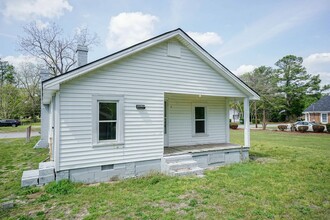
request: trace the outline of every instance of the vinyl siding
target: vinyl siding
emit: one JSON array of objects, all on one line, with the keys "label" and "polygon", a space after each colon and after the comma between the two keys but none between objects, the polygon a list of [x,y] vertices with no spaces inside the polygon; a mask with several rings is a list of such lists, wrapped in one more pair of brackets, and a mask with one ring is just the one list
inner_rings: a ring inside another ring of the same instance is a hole
[{"label": "vinyl siding", "polygon": [[[160,44],[134,55],[103,67],[67,82],[61,85],[60,96],[60,119],[59,170],[63,170],[109,164],[156,159],[162,158],[163,152],[163,114],[164,94],[174,93],[181,94],[202,94],[202,97],[210,96],[233,97],[244,97],[243,93],[184,46],[181,47],[181,58],[167,56],[167,42]],[[124,95],[124,145],[112,146],[104,146],[92,147],[92,138],[93,132],[92,125],[92,99],[93,95]],[[199,143],[222,142],[225,136],[221,131],[223,127],[224,105],[224,98],[209,98],[210,106],[207,111],[210,116],[221,115],[215,120],[210,120],[208,126],[209,136],[190,140],[185,138],[191,136],[191,103],[173,96],[173,101],[178,102],[178,111],[173,113],[173,117],[184,120],[185,130],[190,126],[189,131],[182,130],[182,134],[174,135],[181,130],[173,125],[173,134],[170,141],[170,145]],[[136,110],[137,103],[146,105],[146,110]]]}]

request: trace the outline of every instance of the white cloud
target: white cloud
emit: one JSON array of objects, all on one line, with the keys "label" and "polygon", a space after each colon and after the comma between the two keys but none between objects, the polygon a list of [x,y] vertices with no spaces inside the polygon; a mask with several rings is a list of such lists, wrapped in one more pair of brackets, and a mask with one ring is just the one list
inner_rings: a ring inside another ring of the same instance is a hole
[{"label": "white cloud", "polygon": [[240,66],[235,70],[232,72],[237,75],[241,75],[245,73],[253,71],[256,67],[257,68],[256,66],[252,65],[242,65]]},{"label": "white cloud", "polygon": [[188,32],[187,34],[191,37],[198,43],[202,46],[204,47],[210,45],[218,45],[223,43],[223,41],[222,39],[217,33],[213,32],[199,33],[201,32]]},{"label": "white cloud", "polygon": [[68,0],[6,0],[4,6],[4,10],[2,10],[3,15],[8,18],[12,18],[18,20],[28,20],[35,19],[40,17],[47,18],[52,18],[61,16],[66,11],[72,11],[73,7],[69,4]]},{"label": "white cloud", "polygon": [[330,84],[330,69],[329,72],[316,72],[312,74],[319,75],[320,75],[321,82],[321,86],[322,85]]},{"label": "white cloud", "polygon": [[16,68],[18,68],[22,63],[26,63],[30,62],[36,64],[38,63],[38,61],[35,57],[23,55],[20,55],[16,56],[8,56],[2,57],[2,59],[0,60],[7,61]]},{"label": "white cloud", "polygon": [[322,85],[329,84],[330,84],[330,53],[315,53],[306,57],[303,64],[306,68],[308,73],[313,74],[318,74],[320,75],[321,83]]},{"label": "white cloud", "polygon": [[38,19],[36,21],[36,25],[39,30],[40,28],[40,30],[48,27],[49,26],[49,22],[44,22]]},{"label": "white cloud", "polygon": [[313,65],[323,63],[330,63],[330,53],[315,53],[310,55],[304,59],[304,64],[307,65]]},{"label": "white cloud", "polygon": [[152,37],[155,25],[159,21],[158,17],[148,14],[144,14],[140,12],[134,12],[130,13],[121,13],[117,16],[111,17],[108,29],[108,35],[106,41],[106,45],[109,50],[122,49],[129,46]]}]

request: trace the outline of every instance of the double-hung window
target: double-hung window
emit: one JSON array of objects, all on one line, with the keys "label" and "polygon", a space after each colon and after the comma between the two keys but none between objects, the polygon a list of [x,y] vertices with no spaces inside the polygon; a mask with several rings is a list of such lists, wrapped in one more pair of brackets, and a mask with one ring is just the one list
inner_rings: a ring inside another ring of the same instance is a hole
[{"label": "double-hung window", "polygon": [[321,116],[321,123],[327,123],[328,121],[328,114],[326,113],[322,113]]},{"label": "double-hung window", "polygon": [[195,106],[194,109],[194,129],[195,134],[206,134],[206,107],[202,106]]},{"label": "double-hung window", "polygon": [[98,145],[104,145],[123,144],[123,125],[124,121],[123,116],[123,96],[114,96],[108,95],[110,96],[93,96],[93,145],[97,146]]},{"label": "double-hung window", "polygon": [[117,138],[117,102],[109,102],[99,101],[98,103],[99,107],[98,130],[98,136],[99,141],[106,140],[116,140]]}]

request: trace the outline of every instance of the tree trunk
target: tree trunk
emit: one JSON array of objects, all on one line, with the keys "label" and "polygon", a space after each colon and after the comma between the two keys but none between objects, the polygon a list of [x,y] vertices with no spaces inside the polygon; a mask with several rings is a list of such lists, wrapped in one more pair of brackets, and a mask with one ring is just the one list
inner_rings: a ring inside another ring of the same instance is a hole
[{"label": "tree trunk", "polygon": [[267,126],[266,121],[266,111],[264,107],[263,112],[263,130],[266,130],[266,124]]},{"label": "tree trunk", "polygon": [[258,123],[257,110],[257,101],[255,101],[255,106],[254,104],[255,110],[255,128],[258,128]]}]

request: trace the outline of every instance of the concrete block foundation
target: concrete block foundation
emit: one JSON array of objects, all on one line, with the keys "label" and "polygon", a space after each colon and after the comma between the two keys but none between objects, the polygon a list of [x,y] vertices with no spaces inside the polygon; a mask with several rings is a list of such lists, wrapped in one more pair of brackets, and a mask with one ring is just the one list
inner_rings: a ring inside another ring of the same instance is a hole
[{"label": "concrete block foundation", "polygon": [[82,168],[63,171],[56,172],[56,180],[63,179],[69,179],[74,182],[91,183],[102,182],[106,182],[117,179],[121,179],[133,177],[146,175],[152,172],[161,172],[161,159],[156,159],[158,160],[153,160],[134,162],[118,164],[110,165],[98,166],[86,168]]},{"label": "concrete block foundation", "polygon": [[[163,172],[166,167],[166,163],[170,163],[172,168],[181,169],[181,171],[176,172],[181,175],[194,171],[193,173],[199,174],[203,172],[203,169],[210,167],[216,167],[248,160],[249,156],[249,148],[237,147],[236,148],[222,149],[218,149],[195,152],[190,152],[183,155],[165,155],[164,158],[160,159],[133,162],[117,164],[112,164],[83,168],[74,169],[55,172],[54,162],[44,162],[39,164],[39,169],[37,170],[23,171],[21,186],[42,185],[56,180],[57,181],[68,179],[74,182],[90,183],[103,182],[146,175],[152,172]],[[181,160],[185,159],[190,160],[179,163],[178,158]]]}]

